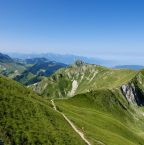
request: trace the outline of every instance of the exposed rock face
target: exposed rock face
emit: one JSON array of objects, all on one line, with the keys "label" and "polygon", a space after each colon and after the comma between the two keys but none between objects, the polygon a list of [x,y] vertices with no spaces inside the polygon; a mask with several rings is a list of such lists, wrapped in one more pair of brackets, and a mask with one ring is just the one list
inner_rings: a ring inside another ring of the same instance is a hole
[{"label": "exposed rock face", "polygon": [[133,104],[137,104],[139,106],[144,105],[144,101],[141,96],[142,95],[139,89],[137,89],[133,83],[130,83],[126,85],[123,85],[121,88],[123,94],[126,98],[128,102],[129,103]]},{"label": "exposed rock face", "polygon": [[78,83],[75,79],[72,83],[72,89],[70,93],[69,92],[68,96],[74,96],[78,86]]},{"label": "exposed rock face", "polygon": [[134,86],[127,85],[123,85],[122,87],[122,91],[128,102],[131,103],[135,104],[136,102],[136,96],[137,98]]}]

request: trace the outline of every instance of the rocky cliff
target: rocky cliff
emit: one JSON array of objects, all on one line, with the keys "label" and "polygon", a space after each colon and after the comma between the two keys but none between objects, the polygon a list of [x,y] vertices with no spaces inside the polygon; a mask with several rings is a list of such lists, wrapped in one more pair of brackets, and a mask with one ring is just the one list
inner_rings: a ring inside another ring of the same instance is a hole
[{"label": "rocky cliff", "polygon": [[143,106],[144,104],[144,78],[143,71],[140,71],[136,76],[135,78],[131,80],[128,84],[122,85],[121,89],[123,94],[127,100],[129,102],[127,103],[134,104],[135,104],[139,106]]}]

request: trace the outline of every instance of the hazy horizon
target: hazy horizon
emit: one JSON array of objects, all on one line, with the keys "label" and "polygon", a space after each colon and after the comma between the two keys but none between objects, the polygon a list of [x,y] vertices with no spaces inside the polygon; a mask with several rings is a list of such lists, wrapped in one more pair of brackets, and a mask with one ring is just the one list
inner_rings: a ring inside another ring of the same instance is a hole
[{"label": "hazy horizon", "polygon": [[13,1],[8,0],[0,2],[0,17],[1,21],[0,26],[0,51],[6,53],[15,53],[13,52],[22,53],[46,53],[69,54],[81,56],[92,57],[116,61],[120,64],[137,64],[142,65],[144,61],[143,54],[144,56],[144,28],[143,30],[144,22],[144,11],[143,6],[144,2],[141,0],[89,0],[91,1],[83,0],[75,0],[71,1],[61,0],[62,1],[56,0],[45,0],[41,1],[37,0],[20,0],[22,1],[17,0]]},{"label": "hazy horizon", "polygon": [[[65,56],[71,58],[73,55],[76,59],[80,59],[78,58],[83,57],[91,60],[91,64],[93,59],[94,60],[95,60],[94,63],[95,64],[99,64],[100,61],[103,64],[100,64],[106,66],[111,67],[125,65],[137,65],[144,66],[143,63],[144,62],[138,63],[136,62],[138,61],[132,62],[130,61],[132,60],[128,61],[124,61],[127,59],[119,60],[117,59],[113,57],[114,58],[110,57],[101,57],[103,56],[99,57],[101,56],[95,57],[91,56],[81,55],[66,53],[57,53],[51,52],[39,53],[41,52],[34,53],[36,52],[32,53],[25,53],[13,52],[9,52],[3,51],[0,53],[6,54],[13,58],[24,58],[22,59],[29,58],[41,58],[47,55],[48,54],[57,56],[58,55],[62,56],[60,57]],[[97,60],[98,62],[99,63],[95,63]],[[47,58],[46,56],[45,58]],[[107,64],[106,62],[107,60]]]}]

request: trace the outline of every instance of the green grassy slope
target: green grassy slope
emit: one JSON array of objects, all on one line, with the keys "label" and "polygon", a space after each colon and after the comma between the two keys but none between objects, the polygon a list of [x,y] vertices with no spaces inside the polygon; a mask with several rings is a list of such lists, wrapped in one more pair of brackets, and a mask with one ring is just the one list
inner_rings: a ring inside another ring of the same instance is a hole
[{"label": "green grassy slope", "polygon": [[129,106],[126,100],[122,95],[119,90],[115,89],[116,90],[109,90],[105,89],[92,92],[94,91],[84,94],[80,94],[68,99],[59,100],[55,100],[57,106],[58,106],[59,110],[65,113],[77,126],[77,127],[83,131],[89,140],[93,145],[98,144],[97,141],[98,140],[102,142],[107,145],[144,145],[144,140],[142,134],[143,131],[144,133],[144,117],[141,115],[140,117],[131,106]]},{"label": "green grassy slope", "polygon": [[[50,77],[43,79],[41,82],[34,86],[32,86],[36,92],[37,92],[45,96],[54,97],[60,97],[71,96],[82,93],[88,92],[91,90],[102,89],[107,88],[111,89],[116,87],[120,87],[121,85],[126,83],[134,77],[137,73],[136,71],[129,70],[123,69],[125,70],[118,69],[114,69],[106,68],[101,66],[86,64],[83,63],[79,65],[77,64],[75,64],[67,68],[58,70],[57,72]],[[72,92],[73,84],[74,80],[76,82],[78,87],[73,91]]]},{"label": "green grassy slope", "polygon": [[84,143],[77,134],[73,131],[69,125],[60,114],[56,112],[52,109],[50,104],[48,100],[40,99],[42,98],[38,96],[30,90],[21,85],[16,82],[11,80],[4,77],[0,77],[0,138],[6,143],[4,144],[19,145],[71,145],[75,145],[79,144],[84,145]]},{"label": "green grassy slope", "polygon": [[[130,103],[122,93],[122,86],[129,84],[134,84],[127,88],[127,94],[130,99],[134,97],[139,100],[143,105],[144,87],[144,80],[143,71],[139,72],[131,70],[123,69],[113,69],[107,68],[100,66],[81,63],[77,64],[77,63],[65,69],[61,69],[54,74],[50,77],[46,78],[41,82],[33,87],[35,91],[45,96],[57,98],[69,98],[67,99],[59,99],[55,100],[58,107],[60,111],[64,112],[77,126],[80,129],[84,132],[86,136],[92,144],[99,144],[98,141],[100,141],[107,145],[144,145],[143,133],[144,131],[144,112],[143,114],[144,107],[140,107],[136,104]],[[70,93],[73,87],[73,82],[77,83],[74,89],[73,97],[70,98]]]}]

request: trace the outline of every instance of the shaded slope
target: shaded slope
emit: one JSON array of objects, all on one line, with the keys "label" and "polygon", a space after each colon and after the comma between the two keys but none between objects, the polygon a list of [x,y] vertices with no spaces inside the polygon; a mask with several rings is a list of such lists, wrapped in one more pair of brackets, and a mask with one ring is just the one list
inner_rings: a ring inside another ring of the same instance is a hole
[{"label": "shaded slope", "polygon": [[0,125],[0,137],[5,143],[15,145],[13,144],[33,145],[37,144],[50,145],[61,145],[59,144],[66,145],[75,145],[80,144],[84,145],[84,143],[75,133],[62,117],[62,116],[52,110],[50,106],[49,101],[44,100],[32,92],[28,89],[14,81],[8,79],[3,77],[0,77]]},{"label": "shaded slope", "polygon": [[126,84],[122,85],[121,89],[125,97],[128,102],[128,103],[133,104],[140,106],[143,106],[144,104],[144,70],[141,70],[133,79]]},{"label": "shaded slope", "polygon": [[23,72],[26,68],[27,67],[23,64],[18,62],[7,55],[0,53],[0,74],[5,75],[3,76],[7,76],[13,78]]},{"label": "shaded slope", "polygon": [[28,68],[28,69],[18,76],[14,78],[17,81],[25,85],[28,85],[36,83],[40,81],[44,77],[50,76],[51,75],[56,71],[61,68],[66,67],[67,65],[60,63],[52,61],[46,60],[48,59],[40,58],[36,58],[34,59],[26,60],[27,63],[32,65],[32,66]]},{"label": "shaded slope", "polygon": [[14,61],[12,58],[7,55],[0,53],[0,62],[3,63],[9,63]]}]

